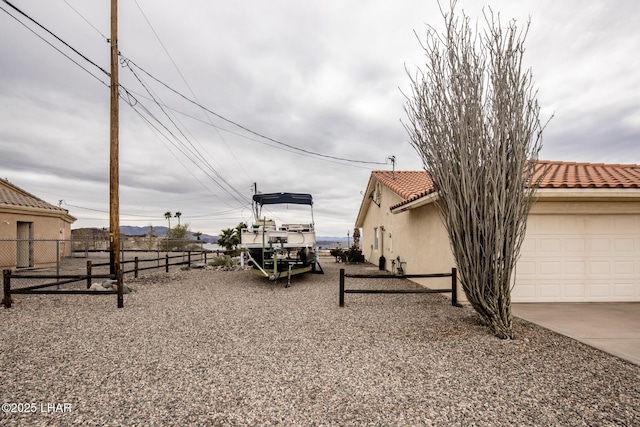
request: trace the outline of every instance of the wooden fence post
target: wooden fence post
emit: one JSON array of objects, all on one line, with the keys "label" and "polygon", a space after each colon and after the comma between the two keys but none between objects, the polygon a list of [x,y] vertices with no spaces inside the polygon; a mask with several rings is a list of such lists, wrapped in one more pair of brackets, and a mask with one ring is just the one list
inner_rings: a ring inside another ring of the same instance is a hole
[{"label": "wooden fence post", "polygon": [[340,307],[344,307],[344,300],[345,280],[345,269],[341,268],[343,269],[340,269],[340,274],[339,295],[339,305]]},{"label": "wooden fence post", "polygon": [[190,250],[186,253],[188,253],[188,267],[191,267],[191,252]]},{"label": "wooden fence post", "polygon": [[169,257],[168,252],[165,256],[165,272],[168,273],[169,271]]},{"label": "wooden fence post", "polygon": [[457,295],[457,270],[454,266],[451,271],[452,281],[452,306],[459,306]]},{"label": "wooden fence post", "polygon": [[117,307],[119,308],[123,308],[123,271],[124,270],[120,269],[117,272]]},{"label": "wooden fence post", "polygon": [[6,268],[3,272],[4,297],[2,301],[3,305],[4,303],[5,308],[10,308],[12,302],[11,297],[10,282],[10,278],[11,270],[7,269]]},{"label": "wooden fence post", "polygon": [[89,260],[87,262],[87,289],[91,289],[90,288],[92,284],[92,280],[91,278],[92,272],[92,262],[93,261]]},{"label": "wooden fence post", "polygon": [[138,257],[137,257],[138,256],[134,257],[134,278],[138,278],[139,259]]}]

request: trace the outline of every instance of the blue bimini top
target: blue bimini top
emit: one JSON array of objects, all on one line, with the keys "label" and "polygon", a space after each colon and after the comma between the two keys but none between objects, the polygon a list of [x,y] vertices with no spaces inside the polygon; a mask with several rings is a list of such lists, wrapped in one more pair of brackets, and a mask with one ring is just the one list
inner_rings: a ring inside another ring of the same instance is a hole
[{"label": "blue bimini top", "polygon": [[278,193],[255,194],[253,197],[253,201],[259,204],[260,206],[272,204],[290,204],[313,205],[312,197],[310,194],[300,193],[289,193],[282,192]]}]

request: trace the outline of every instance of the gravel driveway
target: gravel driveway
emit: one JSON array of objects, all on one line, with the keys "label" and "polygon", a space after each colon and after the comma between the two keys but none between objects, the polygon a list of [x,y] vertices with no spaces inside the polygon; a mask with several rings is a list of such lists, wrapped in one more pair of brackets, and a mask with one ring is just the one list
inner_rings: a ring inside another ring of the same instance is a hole
[{"label": "gravel driveway", "polygon": [[[125,296],[124,309],[117,309],[115,296],[15,295],[12,309],[0,308],[0,361],[2,368],[0,394],[4,410],[29,411],[0,413],[1,425],[281,425],[294,426],[314,425],[511,426],[515,425],[564,426],[640,426],[640,367],[525,321],[514,319],[517,340],[502,341],[493,337],[471,308],[454,308],[444,296],[436,294],[378,295],[347,294],[345,308],[338,308],[338,265],[328,260],[322,264],[326,274],[296,277],[288,289],[242,271],[197,270],[150,273],[141,279],[126,281],[136,291]],[[375,281],[378,286],[411,286],[409,282]],[[348,287],[369,286],[360,279],[347,279]],[[346,265],[347,272],[361,272],[371,267]]]}]

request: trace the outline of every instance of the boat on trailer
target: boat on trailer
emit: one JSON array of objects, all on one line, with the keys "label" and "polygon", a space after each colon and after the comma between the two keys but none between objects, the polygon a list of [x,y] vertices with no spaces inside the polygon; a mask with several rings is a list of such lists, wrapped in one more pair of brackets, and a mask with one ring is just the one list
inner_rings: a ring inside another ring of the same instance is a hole
[{"label": "boat on trailer", "polygon": [[[290,277],[296,275],[308,272],[323,272],[317,260],[316,239],[313,216],[313,200],[311,194],[299,193],[267,193],[265,194],[254,194],[253,199],[255,220],[251,226],[241,230],[241,241],[240,245],[252,266],[252,273],[274,280],[286,277],[288,287]],[[262,207],[266,205],[292,205],[309,205],[311,212],[310,222],[292,223],[277,225],[275,221],[262,216]]]}]

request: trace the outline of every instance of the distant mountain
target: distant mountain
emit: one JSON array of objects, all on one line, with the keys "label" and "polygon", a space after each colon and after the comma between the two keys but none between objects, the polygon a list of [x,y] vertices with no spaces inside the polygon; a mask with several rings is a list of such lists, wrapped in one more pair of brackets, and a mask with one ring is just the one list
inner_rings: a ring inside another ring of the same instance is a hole
[{"label": "distant mountain", "polygon": [[[335,247],[339,244],[343,248],[350,246],[353,242],[353,238],[329,236],[325,237],[319,235],[316,242],[317,246],[324,247]],[[140,226],[120,226],[120,232],[122,235],[133,236],[142,236],[148,234],[151,226],[138,227]],[[97,235],[106,233],[97,228],[72,229],[72,235],[77,234],[82,232],[85,235]],[[165,237],[168,229],[168,227],[160,226],[154,226],[153,229],[155,235],[159,237]],[[208,243],[217,243],[218,237],[205,234],[202,234],[200,237],[203,242]]]},{"label": "distant mountain", "polygon": [[[145,235],[150,231],[150,226],[139,227],[137,226],[121,226],[120,229],[121,234],[132,236],[138,236]],[[165,237],[169,227],[159,226],[154,226],[153,230],[156,236],[161,237]],[[201,241],[208,243],[216,243],[218,239],[218,236],[213,236],[206,234],[202,234],[200,237]],[[192,237],[194,232],[191,232]]]},{"label": "distant mountain", "polygon": [[345,237],[331,237],[333,236],[326,237],[322,237],[318,236],[316,239],[316,244],[318,247],[331,248],[338,246],[345,248],[349,246],[353,243],[353,239]]},{"label": "distant mountain", "polygon": [[[150,226],[139,227],[137,226],[120,226],[120,234],[128,236],[142,236],[148,234]],[[82,233],[85,235],[93,235],[93,236],[106,233],[97,228],[83,228],[72,230],[72,235]],[[168,229],[168,227],[158,226],[153,228],[154,234],[159,237],[165,237]],[[218,236],[214,236],[203,234],[200,237],[201,241],[208,243],[216,243],[218,239]]]}]

